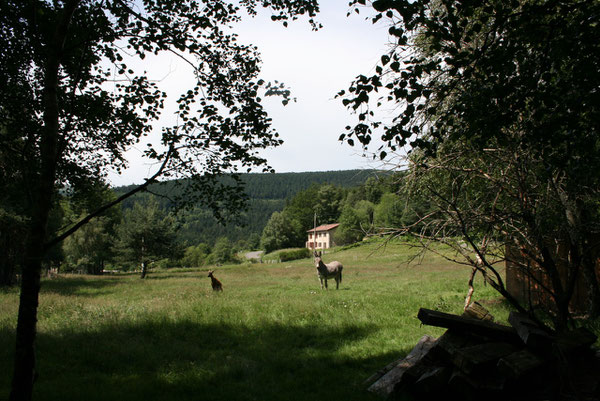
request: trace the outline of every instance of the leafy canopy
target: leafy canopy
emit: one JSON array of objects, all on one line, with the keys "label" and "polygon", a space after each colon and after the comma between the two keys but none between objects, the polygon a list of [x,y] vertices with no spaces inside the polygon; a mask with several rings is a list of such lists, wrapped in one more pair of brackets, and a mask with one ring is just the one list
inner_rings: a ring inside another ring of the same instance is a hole
[{"label": "leafy canopy", "polygon": [[[380,154],[382,158],[406,145],[433,153],[443,141],[462,138],[482,149],[492,140],[501,146],[509,141],[516,141],[554,165],[570,167],[582,176],[597,166],[597,157],[592,158],[593,166],[583,166],[582,158],[597,154],[600,144],[597,139],[600,116],[600,50],[597,35],[600,4],[596,1],[471,1],[457,2],[446,0],[377,0],[371,4],[379,12],[372,21],[386,18],[390,23],[389,33],[393,42],[388,53],[382,56],[374,74],[359,76],[348,90],[340,92],[344,104],[358,112],[359,122],[340,137],[352,145],[355,139],[367,147],[379,130],[383,144]],[[379,105],[387,102],[399,105],[400,109],[389,124],[375,118],[370,101],[376,96]]]},{"label": "leafy canopy", "polygon": [[[417,224],[401,224],[396,232],[412,232],[425,241],[443,242],[452,246],[468,265],[481,272],[500,293],[522,310],[518,300],[511,297],[494,265],[504,257],[504,245],[515,246],[526,259],[512,260],[548,294],[555,317],[555,327],[562,330],[566,325],[577,276],[583,274],[593,304],[589,310],[600,310],[600,287],[594,271],[595,252],[590,244],[597,243],[600,172],[599,110],[600,66],[600,42],[596,39],[600,18],[600,3],[595,1],[514,0],[510,1],[378,0],[371,3],[379,13],[373,21],[386,18],[390,23],[389,33],[394,42],[371,76],[359,75],[348,91],[339,93],[344,104],[357,112],[359,121],[339,138],[353,145],[355,140],[368,147],[377,131],[381,135],[380,159],[408,145],[412,193],[432,208],[422,212]],[[386,123],[373,112],[373,95],[378,105],[393,104],[398,112]],[[534,277],[531,261],[539,268],[544,278]]]},{"label": "leafy canopy", "polygon": [[[218,214],[221,206],[240,208],[239,180],[227,183],[215,180],[216,175],[257,168],[271,172],[266,160],[257,153],[261,149],[282,144],[262,105],[262,96],[277,95],[287,102],[291,93],[280,83],[270,83],[258,78],[260,70],[260,57],[255,47],[241,44],[229,29],[241,18],[242,8],[254,15],[258,5],[269,8],[275,20],[286,21],[307,13],[313,28],[319,27],[312,19],[318,10],[317,1],[266,1],[244,0],[237,6],[224,1],[89,0],[33,1],[8,0],[0,3],[0,79],[3,83],[0,93],[1,138],[2,183],[10,177],[29,182],[48,168],[41,160],[55,159],[56,182],[74,189],[90,181],[105,180],[108,170],[122,171],[127,165],[124,153],[135,145],[142,151],[148,163],[156,165],[153,171],[166,178],[191,177],[195,180],[177,200],[188,202],[201,200]],[[165,89],[146,72],[145,59],[172,53],[187,62],[193,71],[190,87],[184,89],[176,100],[175,125],[162,127],[159,143],[144,143],[143,138],[150,135],[160,120],[167,99]],[[58,125],[53,135],[48,135],[48,103],[56,92]],[[56,153],[44,155],[43,141],[56,144]],[[57,65],[57,83],[50,85],[51,65]]]}]

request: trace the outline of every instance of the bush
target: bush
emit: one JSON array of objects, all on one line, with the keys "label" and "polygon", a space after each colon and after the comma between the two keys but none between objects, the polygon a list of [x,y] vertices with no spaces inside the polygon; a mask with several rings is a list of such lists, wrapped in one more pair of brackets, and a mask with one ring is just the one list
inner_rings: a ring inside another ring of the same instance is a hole
[{"label": "bush", "polygon": [[150,268],[167,269],[172,268],[181,267],[181,261],[176,259],[167,258],[163,258],[156,261],[155,261],[149,265]]},{"label": "bush", "polygon": [[199,267],[205,265],[207,262],[208,255],[210,255],[211,251],[210,247],[206,243],[201,243],[195,246],[190,246],[186,249],[183,257],[181,261],[181,264],[186,267]]},{"label": "bush", "polygon": [[279,254],[279,258],[281,262],[283,262],[300,259],[306,258],[310,257],[310,253],[309,249],[305,248],[300,248],[298,249],[289,250],[281,251]]}]

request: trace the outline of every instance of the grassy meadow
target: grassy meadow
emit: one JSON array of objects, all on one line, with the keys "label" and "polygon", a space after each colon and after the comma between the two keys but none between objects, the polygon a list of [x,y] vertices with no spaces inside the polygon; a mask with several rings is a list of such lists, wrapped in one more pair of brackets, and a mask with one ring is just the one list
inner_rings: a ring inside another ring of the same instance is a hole
[{"label": "grassy meadow", "polygon": [[[419,263],[406,264],[413,250],[403,244],[391,244],[378,250],[379,243],[368,243],[351,249],[332,251],[323,256],[325,261],[339,260],[345,265],[340,290],[335,291],[335,280],[330,280],[330,291],[321,291],[311,259],[275,264],[252,264],[216,267],[215,275],[224,285],[224,293],[213,293],[205,268],[152,271],[144,281],[137,275],[90,276],[68,275],[43,280],[38,317],[37,355],[39,376],[35,386],[35,400],[353,400],[378,399],[365,391],[364,380],[381,367],[407,353],[424,334],[439,336],[444,330],[421,325],[416,316],[419,306],[457,313],[461,311],[466,293],[469,270],[430,254]],[[0,291],[0,372],[0,399],[9,394],[18,301],[18,289]],[[493,291],[478,280],[474,299],[483,302],[499,320],[506,320],[509,311]]]}]

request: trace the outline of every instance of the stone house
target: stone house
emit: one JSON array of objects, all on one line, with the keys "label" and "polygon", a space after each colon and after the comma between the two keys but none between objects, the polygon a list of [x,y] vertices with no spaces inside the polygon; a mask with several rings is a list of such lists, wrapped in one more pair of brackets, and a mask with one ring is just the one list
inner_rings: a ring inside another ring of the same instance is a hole
[{"label": "stone house", "polygon": [[321,225],[313,229],[307,230],[308,239],[306,243],[306,248],[311,249],[326,249],[330,248],[335,245],[333,238],[333,234],[339,225],[339,223],[329,224]]}]

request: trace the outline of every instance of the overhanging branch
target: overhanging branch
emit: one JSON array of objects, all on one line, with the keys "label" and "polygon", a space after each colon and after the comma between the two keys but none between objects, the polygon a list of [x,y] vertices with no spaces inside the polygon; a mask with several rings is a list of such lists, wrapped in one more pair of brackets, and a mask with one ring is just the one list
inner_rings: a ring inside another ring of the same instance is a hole
[{"label": "overhanging branch", "polygon": [[44,251],[46,251],[59,243],[74,233],[94,218],[100,215],[107,210],[139,192],[143,191],[150,185],[157,182],[156,179],[162,175],[173,153],[173,146],[172,144],[165,156],[165,158],[159,170],[142,184],[138,186],[114,200],[106,204],[84,217],[69,229],[63,233],[44,244]]}]

